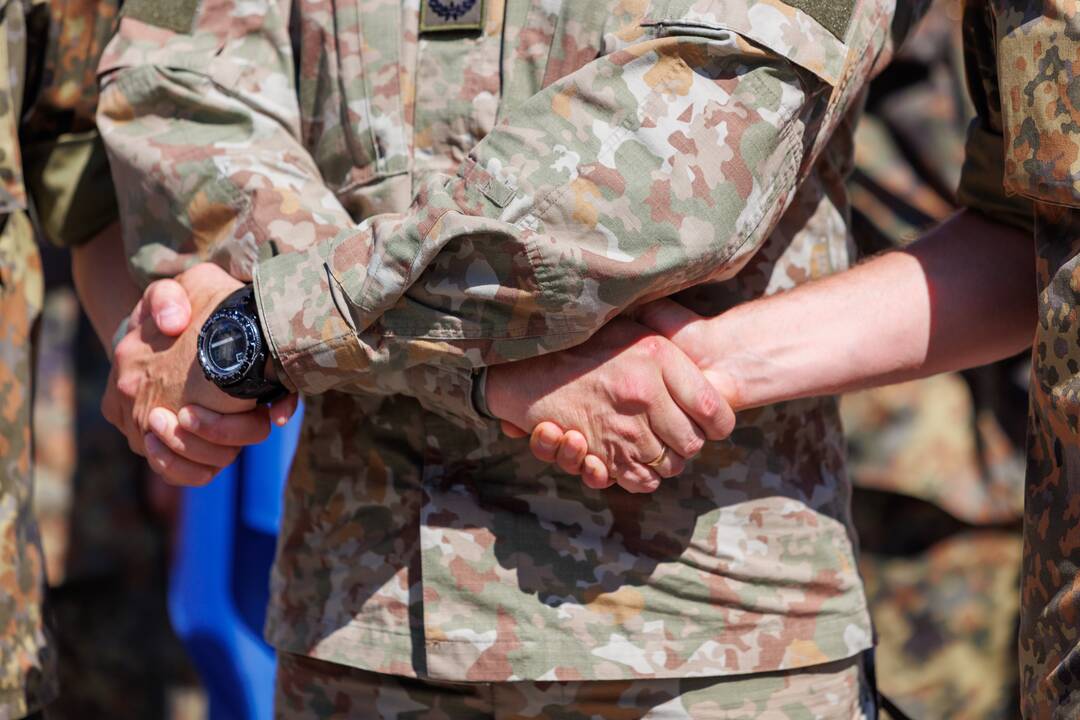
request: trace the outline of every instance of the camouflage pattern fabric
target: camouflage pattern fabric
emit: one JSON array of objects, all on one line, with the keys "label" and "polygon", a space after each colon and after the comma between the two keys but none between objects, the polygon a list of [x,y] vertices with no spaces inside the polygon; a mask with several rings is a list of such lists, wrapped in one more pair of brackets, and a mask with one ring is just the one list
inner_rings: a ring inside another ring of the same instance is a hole
[{"label": "camouflage pattern fabric", "polygon": [[[0,234],[0,408],[0,582],[0,719],[19,718],[41,707],[56,695],[55,657],[43,629],[42,604],[45,570],[38,530],[31,511],[32,481],[31,411],[32,407],[32,329],[42,302],[41,268],[32,226],[26,214],[17,211],[1,218],[4,226]],[[10,31],[10,11],[0,29]]]},{"label": "camouflage pattern fabric", "polygon": [[[165,606],[167,542],[163,528],[152,518],[146,498],[145,465],[128,450],[125,439],[100,416],[99,403],[110,366],[95,336],[80,313],[67,271],[68,253],[45,247],[46,295],[38,353],[34,411],[35,463],[34,511],[41,525],[48,581],[45,597],[62,692],[44,711],[45,718],[167,718],[172,688],[193,683],[193,674],[169,624]],[[34,92],[21,118],[20,133],[26,182],[44,236],[62,246],[82,242],[116,220],[116,201],[103,148],[94,126],[97,97],[96,66],[118,19],[119,0],[53,0],[36,8],[29,21],[29,76]]]},{"label": "camouflage pattern fabric", "polygon": [[[1015,383],[1025,370],[1024,361],[1007,361],[966,373],[940,376],[848,396],[841,400],[853,484],[853,513],[860,540],[860,565],[877,634],[878,681],[882,691],[911,716],[923,720],[1008,720],[1019,715],[1019,685],[1015,650],[1019,598],[1020,520],[1023,510],[1023,425],[1026,414],[1026,388]],[[964,87],[961,33],[962,1],[938,0],[891,66],[872,83],[867,111],[856,132],[856,168],[850,184],[857,240],[864,252],[904,246],[954,211],[966,130],[973,113]]]},{"label": "camouflage pattern fabric", "polygon": [[547,720],[591,720],[598,717],[625,720],[803,720],[869,720],[875,717],[873,699],[859,656],[817,667],[748,678],[704,678],[595,682],[456,683],[428,681],[367,672],[284,652],[279,658],[276,686],[276,717],[291,720],[326,720],[349,717],[380,718],[384,720],[520,720],[540,718]]},{"label": "camouflage pattern fabric", "polygon": [[962,201],[998,219],[1033,231],[1037,256],[1038,316],[1033,355],[1025,503],[1020,635],[1021,700],[1024,716],[1029,719],[1072,718],[1080,714],[1080,627],[1075,620],[1080,609],[1080,531],[1077,484],[1080,479],[1080,446],[1077,441],[1080,394],[1080,350],[1076,334],[1077,278],[1080,271],[1080,194],[1075,160],[1080,143],[1075,121],[1080,109],[1074,90],[1076,83],[1074,62],[1080,43],[1076,31],[1080,15],[1072,2],[971,2],[965,8],[965,39],[970,83],[979,117],[970,130],[960,193]]},{"label": "camouflage pattern fabric", "polygon": [[533,459],[524,442],[506,439],[472,407],[472,387],[486,365],[571,347],[634,302],[683,290],[680,300],[707,314],[847,267],[851,242],[844,179],[851,168],[853,127],[868,79],[921,13],[926,3],[855,2],[843,38],[831,33],[808,12],[774,0],[487,1],[485,27],[473,34],[419,34],[419,2],[300,0],[285,14],[278,4],[223,1],[201,5],[183,34],[127,16],[105,56],[99,117],[119,188],[132,267],[143,280],[174,273],[203,257],[244,278],[255,277],[264,324],[291,383],[309,395],[299,453],[288,483],[267,633],[279,649],[375,672],[457,681],[617,680],[739,675],[810,667],[857,656],[873,642],[855,559],[841,431],[833,399],[806,400],[747,412],[731,441],[709,445],[680,480],[647,497],[595,491]]},{"label": "camouflage pattern fabric", "polygon": [[166,608],[166,571],[168,564],[168,530],[150,506],[148,473],[144,462],[131,453],[123,436],[102,418],[99,407],[110,365],[87,319],[82,314],[66,273],[69,259],[65,251],[43,247],[46,296],[41,322],[34,407],[34,512],[40,525],[49,581],[45,596],[60,680],[61,694],[43,711],[47,720],[94,718],[178,718],[171,706],[173,696],[196,684],[195,675],[177,638],[172,632]]},{"label": "camouflage pattern fabric", "polygon": [[30,2],[8,2],[0,6],[0,73],[0,239],[0,719],[20,718],[38,709],[56,694],[54,659],[43,628],[42,601],[45,568],[37,528],[31,512],[32,488],[32,456],[31,427],[34,326],[43,301],[41,266],[33,230],[25,211],[27,204],[17,129],[25,94],[27,42],[27,18]]},{"label": "camouflage pattern fabric", "polygon": [[[0,718],[21,717],[39,708],[56,694],[55,653],[45,645],[41,606],[46,569],[31,508],[32,488],[31,406],[33,382],[34,327],[43,303],[43,283],[35,229],[25,211],[32,205],[52,240],[69,245],[87,240],[109,220],[89,220],[105,211],[100,202],[88,205],[87,198],[101,198],[100,180],[108,187],[104,155],[94,130],[94,66],[116,14],[116,3],[81,0],[10,0],[0,3],[0,65],[5,69],[0,82],[0,249],[0,485]],[[61,158],[66,171],[58,175],[55,171]]]}]

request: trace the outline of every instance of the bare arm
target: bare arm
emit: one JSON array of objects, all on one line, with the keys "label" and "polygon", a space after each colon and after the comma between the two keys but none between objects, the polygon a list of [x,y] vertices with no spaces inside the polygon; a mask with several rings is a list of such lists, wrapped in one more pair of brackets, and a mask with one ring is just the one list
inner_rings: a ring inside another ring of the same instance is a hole
[{"label": "bare arm", "polygon": [[[1031,345],[1036,319],[1035,260],[1032,239],[1022,231],[987,219],[972,211],[962,211],[907,249],[878,256],[850,270],[779,295],[745,304],[714,318],[705,319],[667,298],[643,307],[637,320],[675,342],[705,373],[736,410],[804,397],[847,392],[984,364],[1008,356]],[[549,444],[565,441],[563,433],[550,423],[542,423],[534,430],[534,440],[547,433]]]},{"label": "bare arm", "polygon": [[107,353],[111,359],[113,336],[122,320],[126,318],[141,298],[142,293],[128,273],[126,256],[123,247],[119,223],[113,223],[87,243],[72,248],[72,271],[76,290],[83,307]]},{"label": "bare arm", "polygon": [[723,384],[737,410],[791,399],[849,391],[893,383],[983,364],[1009,356],[1031,345],[1036,319],[1035,263],[1033,241],[1021,231],[964,210],[905,250],[880,255],[850,270],[786,293],[742,305],[716,318],[702,319],[669,300],[650,305],[641,321],[675,341],[717,382]]}]

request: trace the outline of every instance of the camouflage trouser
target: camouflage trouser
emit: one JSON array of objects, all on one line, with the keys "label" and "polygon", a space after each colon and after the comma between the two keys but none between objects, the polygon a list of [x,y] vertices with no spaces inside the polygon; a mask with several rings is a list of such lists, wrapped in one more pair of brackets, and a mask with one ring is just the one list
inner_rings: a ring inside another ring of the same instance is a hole
[{"label": "camouflage trouser", "polygon": [[613,720],[728,720],[732,719],[761,720],[868,720],[874,717],[873,697],[860,657],[800,670],[742,677],[628,681],[465,683],[429,681],[374,673],[283,652],[279,656],[275,705],[275,717],[284,720],[323,720],[327,718],[378,718],[389,720],[518,720],[542,718],[546,720],[585,720],[598,717]]},{"label": "camouflage trouser", "polygon": [[32,487],[31,464],[32,331],[43,300],[41,268],[31,224],[23,212],[0,217],[0,374],[0,720],[22,717],[55,696],[54,659],[45,642],[41,607],[44,582],[44,564],[38,532],[31,510]]}]

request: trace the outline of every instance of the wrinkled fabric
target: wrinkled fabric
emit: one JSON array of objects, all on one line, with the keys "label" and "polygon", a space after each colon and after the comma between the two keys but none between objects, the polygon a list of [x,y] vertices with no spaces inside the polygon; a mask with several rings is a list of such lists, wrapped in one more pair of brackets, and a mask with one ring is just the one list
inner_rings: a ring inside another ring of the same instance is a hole
[{"label": "wrinkled fabric", "polygon": [[840,426],[833,400],[808,400],[747,412],[731,441],[710,444],[683,476],[647,498],[594,490],[532,459],[525,443],[505,438],[472,407],[474,370],[575,345],[631,304],[683,290],[678,299],[708,315],[847,267],[851,251],[845,178],[851,169],[853,125],[866,83],[926,4],[858,1],[842,39],[799,9],[771,0],[558,2],[490,1],[483,29],[458,35],[419,33],[419,2],[236,4],[204,3],[186,35],[126,17],[102,64],[101,123],[120,192],[130,261],[141,281],[173,274],[201,259],[214,260],[241,278],[255,277],[263,325],[290,381],[308,395],[304,432],[288,485],[266,633],[277,648],[375,672],[453,680],[604,680],[735,675],[807,667],[857,655],[873,641],[855,561]]},{"label": "wrinkled fabric", "polygon": [[[35,326],[43,301],[43,279],[35,229],[26,211],[32,207],[45,226],[57,229],[49,236],[58,243],[72,244],[86,240],[95,229],[67,216],[84,210],[84,189],[97,183],[95,198],[109,198],[109,192],[100,188],[103,166],[84,161],[90,154],[105,159],[93,129],[97,90],[93,71],[116,13],[116,2],[79,0],[10,0],[0,3],[0,127],[0,719],[22,717],[40,708],[56,695],[55,653],[47,644],[41,605],[46,570],[38,530],[31,509],[33,493],[31,428]],[[85,158],[66,161],[63,171],[50,173],[51,183],[40,183],[41,169],[69,132],[78,134]]]}]

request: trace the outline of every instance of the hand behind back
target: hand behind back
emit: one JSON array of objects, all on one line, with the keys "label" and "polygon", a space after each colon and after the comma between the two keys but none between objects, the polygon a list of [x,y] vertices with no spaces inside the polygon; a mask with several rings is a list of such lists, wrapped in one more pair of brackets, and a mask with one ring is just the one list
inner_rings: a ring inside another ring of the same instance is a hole
[{"label": "hand behind back", "polygon": [[[243,446],[263,441],[269,433],[270,416],[265,408],[255,406],[254,401],[236,399],[226,394],[205,378],[196,359],[197,338],[202,325],[210,313],[242,283],[214,264],[203,263],[170,280],[161,280],[150,285],[129,319],[128,332],[115,348],[113,368],[102,406],[104,416],[124,433],[133,451],[147,457],[156,471],[178,484],[205,484],[220,470],[233,461]],[[295,396],[275,406],[276,421],[287,419],[295,407]]]},{"label": "hand behind back", "polygon": [[532,450],[542,461],[557,462],[564,471],[582,475],[587,484],[597,489],[615,483],[632,492],[650,492],[659,487],[661,479],[676,476],[707,441],[725,439],[733,429],[734,414],[726,401],[690,359],[670,341],[627,318],[616,318],[585,343],[574,348],[524,361],[489,368],[487,393],[490,410],[511,430],[539,426],[533,437]]}]

